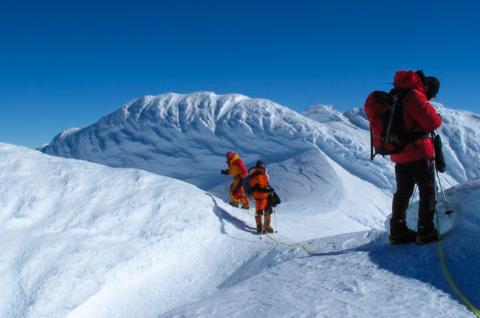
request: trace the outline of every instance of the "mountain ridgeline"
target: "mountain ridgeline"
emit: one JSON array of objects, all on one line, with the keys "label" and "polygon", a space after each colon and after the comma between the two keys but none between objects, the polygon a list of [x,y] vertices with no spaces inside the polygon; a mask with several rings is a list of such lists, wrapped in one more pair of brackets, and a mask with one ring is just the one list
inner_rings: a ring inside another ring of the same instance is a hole
[{"label": "mountain ridgeline", "polygon": [[[225,163],[224,155],[227,150],[237,150],[248,166],[261,158],[270,165],[281,167],[283,161],[302,157],[303,164],[328,158],[325,164],[336,163],[351,174],[387,191],[394,190],[393,166],[388,160],[380,158],[371,161],[369,157],[370,140],[368,124],[363,109],[357,108],[342,113],[329,106],[316,105],[310,108],[302,114],[266,99],[256,99],[237,94],[219,95],[209,92],[200,92],[187,95],[169,93],[157,96],[146,96],[129,103],[117,111],[102,118],[98,122],[81,129],[70,129],[57,135],[42,151],[52,155],[86,160],[114,167],[127,167],[138,168],[187,181],[208,190],[218,187],[218,178],[212,178]],[[444,122],[439,132],[443,139],[448,172],[441,177],[449,186],[480,176],[480,116],[471,112],[448,109],[440,104],[435,104]]]}]

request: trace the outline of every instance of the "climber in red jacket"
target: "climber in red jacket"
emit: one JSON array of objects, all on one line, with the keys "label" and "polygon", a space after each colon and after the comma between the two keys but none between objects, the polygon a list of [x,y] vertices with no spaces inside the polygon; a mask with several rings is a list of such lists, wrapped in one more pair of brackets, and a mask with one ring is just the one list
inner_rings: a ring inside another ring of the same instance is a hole
[{"label": "climber in red jacket", "polygon": [[[428,135],[441,125],[442,119],[435,109],[429,102],[438,92],[440,84],[437,78],[424,76],[423,72],[400,71],[395,74],[394,83],[395,89],[406,91],[403,101],[403,120],[405,129],[410,132],[424,133],[424,136],[413,141],[404,147],[400,153],[391,155],[391,160],[396,163],[395,170],[397,189],[393,198],[389,240],[392,244],[411,243],[424,244],[439,239],[439,234],[434,225],[433,219],[435,211],[435,170],[434,159],[435,153],[432,138]],[[415,184],[418,184],[420,200],[419,204],[417,232],[409,229],[406,224],[405,219],[410,198],[414,190]]]}]

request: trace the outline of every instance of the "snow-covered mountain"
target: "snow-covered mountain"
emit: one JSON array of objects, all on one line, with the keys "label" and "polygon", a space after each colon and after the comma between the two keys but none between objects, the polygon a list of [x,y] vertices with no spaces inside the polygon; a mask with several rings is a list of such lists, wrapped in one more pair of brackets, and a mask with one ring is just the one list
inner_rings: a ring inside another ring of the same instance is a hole
[{"label": "snow-covered mountain", "polygon": [[[134,167],[187,181],[209,191],[219,185],[218,172],[224,165],[224,153],[229,150],[236,150],[249,165],[261,158],[270,165],[282,166],[282,161],[305,156],[302,160],[314,164],[317,158],[310,158],[313,150],[319,155],[332,160],[351,174],[389,192],[394,189],[393,166],[387,159],[379,158],[371,162],[369,157],[370,141],[368,126],[363,109],[352,109],[341,114],[330,106],[316,105],[301,114],[266,99],[253,99],[239,94],[217,95],[208,91],[186,95],[169,93],[157,96],[147,96],[129,103],[118,111],[104,117],[92,125],[82,129],[70,129],[58,135],[41,151],[53,155],[86,160],[115,167]],[[436,104],[444,119],[440,132],[444,140],[448,171],[443,177],[446,185],[453,185],[480,175],[480,116],[466,111],[452,110]],[[288,179],[299,178],[286,172]],[[310,182],[308,175],[303,181]]]},{"label": "snow-covered mountain", "polygon": [[458,182],[463,182],[480,176],[480,115],[472,112],[449,109],[441,104],[435,103],[439,112],[442,116],[443,120],[443,124],[440,129],[440,133],[445,149],[444,153],[448,167],[448,173],[454,177]]},{"label": "snow-covered mountain", "polygon": [[[32,150],[0,143],[0,246],[2,253],[0,260],[0,317],[30,317],[109,317],[317,317],[473,317],[449,287],[443,275],[435,245],[417,246],[391,246],[386,243],[386,233],[381,230],[359,231],[334,214],[324,214],[322,219],[309,218],[310,228],[316,228],[316,239],[303,241],[303,233],[284,231],[286,224],[308,220],[302,214],[284,214],[284,222],[277,222],[280,233],[260,238],[254,233],[252,212],[230,207],[220,199],[187,183],[135,169],[114,169],[88,162],[47,156]],[[449,270],[464,294],[476,305],[480,302],[478,287],[479,268],[477,239],[480,223],[475,207],[480,203],[480,178],[446,191],[450,204],[455,212],[456,225],[448,232],[443,242]],[[365,185],[326,157],[341,182],[332,184],[333,192],[353,194]],[[365,209],[373,202],[381,206],[383,199],[372,193],[354,203],[342,198],[342,210]],[[377,226],[376,220],[365,218],[371,229]],[[323,202],[316,207],[322,211],[329,202]],[[333,230],[344,234],[326,237]]]},{"label": "snow-covered mountain", "polygon": [[[251,164],[260,158],[270,164],[293,158],[313,149],[341,161],[346,160],[355,161],[366,160],[365,169],[376,168],[364,173],[359,169],[353,169],[355,173],[376,180],[376,184],[387,188],[391,188],[390,181],[382,177],[375,165],[367,161],[368,154],[357,149],[353,152],[345,143],[352,139],[357,139],[355,135],[348,136],[344,133],[333,137],[330,127],[317,123],[294,111],[268,100],[251,98],[241,95],[216,95],[212,93],[204,92],[189,95],[167,94],[156,96],[147,96],[128,104],[118,111],[103,118],[91,126],[78,130],[69,130],[58,135],[43,151],[49,154],[86,160],[117,167],[136,167],[160,174],[186,180],[203,188],[208,188],[218,183],[218,178],[212,179],[225,164],[224,154],[228,150],[236,150],[247,163]],[[379,178],[372,177],[369,173],[376,174]]]},{"label": "snow-covered mountain", "polygon": [[[451,176],[455,181],[461,183],[474,178],[480,176],[480,115],[467,111],[450,109],[439,103],[432,102],[443,119],[443,123],[438,132],[441,135],[444,148],[444,153],[447,166],[447,174]],[[369,124],[363,108],[355,108],[342,113],[335,110],[331,106],[319,105],[315,105],[305,111],[304,115],[319,122],[336,128],[342,130],[349,130],[350,125],[364,130],[357,133],[362,136],[361,140],[369,140]],[[355,143],[355,138],[351,140]],[[350,130],[352,134],[355,132]]]}]

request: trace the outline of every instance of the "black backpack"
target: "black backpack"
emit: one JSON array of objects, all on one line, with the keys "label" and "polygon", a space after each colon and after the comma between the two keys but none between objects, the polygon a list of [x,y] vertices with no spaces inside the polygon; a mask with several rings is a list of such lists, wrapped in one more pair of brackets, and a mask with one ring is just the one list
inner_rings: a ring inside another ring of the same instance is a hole
[{"label": "black backpack", "polygon": [[275,207],[281,203],[281,200],[277,193],[275,191],[270,195],[269,195],[267,199],[268,201],[268,206],[271,207]]}]

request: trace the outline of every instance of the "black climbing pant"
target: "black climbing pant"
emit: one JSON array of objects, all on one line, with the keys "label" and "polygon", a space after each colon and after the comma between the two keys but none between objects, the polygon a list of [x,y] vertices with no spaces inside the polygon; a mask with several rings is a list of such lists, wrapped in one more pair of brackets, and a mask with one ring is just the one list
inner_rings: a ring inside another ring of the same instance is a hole
[{"label": "black climbing pant", "polygon": [[409,202],[414,190],[415,184],[418,185],[420,199],[419,203],[418,218],[418,228],[424,228],[433,229],[433,219],[435,211],[435,205],[436,203],[434,165],[433,160],[429,159],[420,160],[408,163],[396,164],[395,169],[397,188],[393,198],[392,209],[392,219],[397,220],[404,220],[406,216],[406,212]]}]

